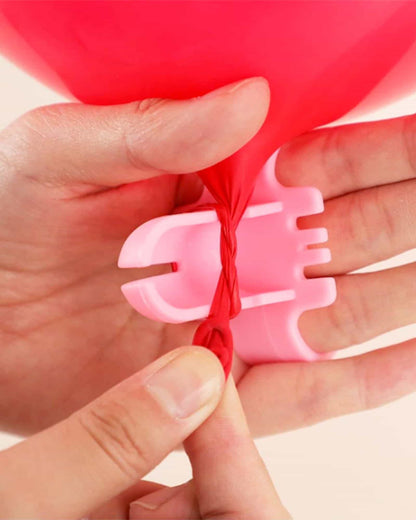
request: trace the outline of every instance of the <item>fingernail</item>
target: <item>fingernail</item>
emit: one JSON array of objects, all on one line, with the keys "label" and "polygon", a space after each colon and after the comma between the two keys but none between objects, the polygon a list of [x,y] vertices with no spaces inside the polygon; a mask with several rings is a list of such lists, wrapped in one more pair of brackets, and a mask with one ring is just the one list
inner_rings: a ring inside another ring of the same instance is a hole
[{"label": "fingernail", "polygon": [[144,509],[153,511],[157,509],[164,504],[173,496],[176,491],[177,487],[172,488],[168,487],[163,489],[159,490],[132,502],[129,507],[131,512],[137,511],[136,506]]},{"label": "fingernail", "polygon": [[151,376],[146,382],[147,391],[154,397],[169,415],[176,419],[186,419],[214,400],[218,401],[224,382],[224,375],[221,365],[215,356],[201,347],[186,348],[177,356]]},{"label": "fingernail", "polygon": [[262,82],[266,84],[266,81],[262,78],[257,77],[253,78],[249,78],[230,84],[226,85],[208,93],[202,96],[202,99],[208,99],[224,95],[233,93],[250,83],[257,83]]},{"label": "fingernail", "polygon": [[157,509],[158,505],[153,504],[145,502],[141,500],[137,500],[131,504],[130,505],[130,509],[137,508],[135,507],[140,507],[147,510],[151,510],[153,511]]},{"label": "fingernail", "polygon": [[188,484],[187,483],[172,487],[167,487],[160,489],[145,496],[141,497],[130,504],[130,516],[134,518],[138,513],[141,518],[141,512],[139,508],[151,511],[154,511],[164,505],[170,500],[176,496],[181,490],[185,488]]}]

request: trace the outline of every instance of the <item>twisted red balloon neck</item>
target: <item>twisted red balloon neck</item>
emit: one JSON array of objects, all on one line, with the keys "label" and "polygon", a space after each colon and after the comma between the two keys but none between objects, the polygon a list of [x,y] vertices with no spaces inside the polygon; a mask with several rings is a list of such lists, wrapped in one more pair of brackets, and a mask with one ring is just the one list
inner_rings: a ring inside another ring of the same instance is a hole
[{"label": "twisted red balloon neck", "polygon": [[239,314],[241,310],[241,302],[239,292],[236,263],[237,247],[236,231],[238,224],[238,220],[232,218],[231,213],[228,208],[220,204],[207,206],[216,210],[221,227],[220,244],[220,253],[222,269],[208,317],[202,322],[195,333],[193,343],[197,345],[205,346],[215,353],[223,366],[227,378],[230,372],[233,358],[233,339],[230,327],[230,320]]}]

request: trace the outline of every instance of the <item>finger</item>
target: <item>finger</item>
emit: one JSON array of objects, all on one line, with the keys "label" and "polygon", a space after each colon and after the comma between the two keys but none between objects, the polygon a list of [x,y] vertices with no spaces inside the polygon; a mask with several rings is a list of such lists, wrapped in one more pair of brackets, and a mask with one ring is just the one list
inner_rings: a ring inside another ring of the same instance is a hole
[{"label": "finger", "polygon": [[0,517],[15,518],[78,518],[130,487],[154,467],[208,417],[218,403],[224,380],[223,370],[217,358],[205,348],[189,347],[171,352],[137,374],[121,383],[92,403],[66,420],[0,454]]},{"label": "finger", "polygon": [[191,482],[171,488],[166,488],[162,490],[156,491],[133,502],[130,506],[130,520],[196,520],[200,518],[199,509],[195,494],[193,480]]},{"label": "finger", "polygon": [[318,130],[299,137],[282,148],[277,159],[276,170],[278,179],[283,183],[291,186],[312,185],[320,189],[325,199],[332,198],[361,189],[378,186],[414,178],[416,174],[416,115],[388,120],[343,126]]},{"label": "finger", "polygon": [[304,339],[314,350],[321,352],[336,350],[364,342],[381,334],[416,322],[414,307],[416,300],[416,284],[412,282],[416,276],[416,262],[404,266],[377,272],[340,276],[336,278],[337,292],[338,296],[334,304],[325,308],[312,310],[304,313],[299,319],[299,328]]},{"label": "finger", "polygon": [[331,250],[332,259],[330,263],[313,266],[305,270],[308,276],[334,275],[351,271],[391,257],[415,247],[416,243],[416,228],[414,224],[416,216],[416,181],[406,181],[401,183],[369,189],[347,195],[326,202],[324,214],[308,217],[300,220],[299,225],[302,228],[318,227],[323,226],[327,228],[329,237],[327,245]]},{"label": "finger", "polygon": [[88,520],[129,520],[129,507],[131,502],[139,496],[154,493],[158,491],[166,489],[163,485],[157,483],[146,481],[140,481],[140,482],[119,495],[111,499],[94,511],[87,514]]},{"label": "finger", "polygon": [[230,520],[258,518],[260,511],[262,520],[272,520],[289,519],[288,513],[282,505],[267,471],[250,435],[233,380],[229,379],[223,399],[214,414],[193,434],[184,443],[192,465],[195,490],[202,519],[207,519]]},{"label": "finger", "polygon": [[188,100],[170,100],[152,99],[116,106],[89,106],[77,104],[69,104],[44,107],[28,113],[4,131],[1,137],[2,154],[10,167],[24,176],[54,185],[81,186],[85,184],[104,187],[111,187],[133,182],[164,173],[188,173],[208,167],[224,159],[235,152],[256,134],[266,117],[269,103],[269,89],[266,80],[258,77],[221,88],[205,96]]},{"label": "finger", "polygon": [[354,357],[313,363],[292,363],[260,365],[252,367],[240,383],[238,388],[253,436],[263,435],[290,430],[314,424],[338,416],[374,408],[416,391],[416,339],[407,342]]}]

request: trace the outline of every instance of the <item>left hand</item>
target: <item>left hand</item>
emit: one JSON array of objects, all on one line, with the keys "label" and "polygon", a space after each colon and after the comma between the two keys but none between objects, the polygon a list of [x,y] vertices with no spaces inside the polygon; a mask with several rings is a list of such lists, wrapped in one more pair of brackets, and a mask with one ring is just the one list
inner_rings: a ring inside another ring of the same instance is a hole
[{"label": "left hand", "polygon": [[0,133],[0,428],[25,434],[43,429],[66,417],[117,383],[144,367],[168,350],[192,341],[193,323],[177,327],[148,320],[132,309],[121,293],[120,285],[139,276],[137,271],[117,269],[117,259],[124,240],[137,226],[150,219],[172,212],[174,208],[200,195],[200,186],[192,175],[177,175],[199,170],[221,161],[244,145],[260,128],[268,111],[269,93],[267,82],[259,77],[218,89],[209,96],[186,100],[145,100],[117,106],[93,106],[70,104],[39,108],[25,115]]},{"label": "left hand", "polygon": [[[61,420],[171,348],[190,342],[195,325],[171,326],[146,320],[129,307],[118,287],[136,275],[116,268],[117,255],[126,236],[140,223],[168,212],[199,194],[192,176],[177,176],[171,172],[196,171],[221,160],[242,146],[260,127],[267,111],[268,100],[263,81],[255,80],[236,91],[190,101],[164,101],[108,107],[69,105],[41,108],[17,121],[0,135],[0,223],[0,427],[13,432],[32,433]],[[402,142],[416,143],[410,125],[388,122],[324,130],[300,138],[280,152],[276,172],[283,183],[317,185],[327,199],[325,215],[309,219],[309,224],[328,226],[333,262],[315,269],[309,275],[336,275],[339,297],[333,306],[305,314],[300,324],[305,339],[317,350],[329,350],[347,346],[414,320],[412,312],[413,265],[379,275],[344,275],[352,270],[416,245],[411,215],[414,171],[411,166],[416,146],[411,144],[406,156]],[[416,342],[409,343],[347,359],[310,364],[294,363],[262,365],[249,368],[236,358],[234,374],[252,433],[265,434],[300,427],[338,415],[376,406],[416,390]],[[349,139],[330,138],[348,133]],[[387,145],[390,152],[379,154]]]},{"label": "left hand", "polygon": [[[373,272],[350,274],[355,270],[392,257],[416,247],[416,115],[389,120],[321,129],[301,136],[282,148],[277,158],[276,175],[281,184],[292,186],[316,186],[324,195],[325,213],[301,219],[300,227],[326,227],[329,235],[328,245],[332,254],[332,262],[306,268],[307,277],[334,276],[337,288],[337,299],[331,306],[306,312],[299,319],[299,329],[306,342],[318,352],[329,352],[347,348],[403,326],[415,323],[416,282],[416,263]],[[351,357],[314,363],[286,363],[255,366],[248,370],[237,386],[254,434],[264,434],[302,427],[337,416],[373,408],[416,391],[416,339]]]}]

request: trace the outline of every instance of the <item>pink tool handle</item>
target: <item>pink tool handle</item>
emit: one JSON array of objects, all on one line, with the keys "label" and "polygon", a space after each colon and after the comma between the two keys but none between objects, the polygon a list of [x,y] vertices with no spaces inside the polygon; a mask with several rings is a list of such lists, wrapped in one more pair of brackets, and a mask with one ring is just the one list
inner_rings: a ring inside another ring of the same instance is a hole
[{"label": "pink tool handle", "polygon": [[[298,319],[304,311],[329,305],[336,299],[335,281],[331,278],[306,278],[303,271],[306,266],[328,262],[331,254],[327,248],[308,248],[313,244],[320,244],[328,239],[324,228],[299,230],[296,222],[299,217],[323,212],[322,196],[317,189],[307,187],[285,188],[277,182],[274,171],[275,153],[262,169],[249,205],[237,230],[238,252],[236,264],[238,273],[242,311],[231,323],[236,353],[245,361],[254,364],[265,362],[299,360],[311,361],[328,357],[317,353],[306,344],[298,330]],[[120,255],[119,266],[135,268],[158,264],[175,263],[178,271],[127,283],[122,288],[125,297],[135,309],[149,318],[171,323],[179,323],[202,319],[207,316],[221,269],[219,253],[220,227],[215,210],[205,210],[160,217],[146,223],[135,230],[125,242]],[[197,205],[214,202],[209,194],[205,191]]]}]

